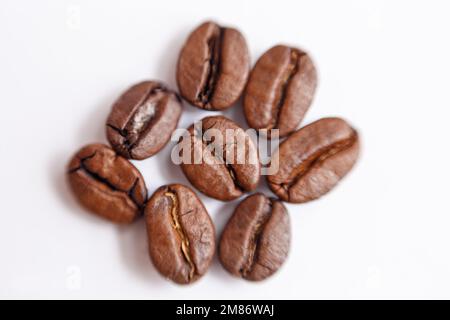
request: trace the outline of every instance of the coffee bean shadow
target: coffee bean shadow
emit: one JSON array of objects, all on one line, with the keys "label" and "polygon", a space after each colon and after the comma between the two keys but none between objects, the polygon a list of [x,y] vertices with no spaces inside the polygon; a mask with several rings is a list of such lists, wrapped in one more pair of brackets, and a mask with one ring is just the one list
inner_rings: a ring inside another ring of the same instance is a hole
[{"label": "coffee bean shadow", "polygon": [[184,185],[191,186],[190,182],[188,181],[186,177],[183,173],[180,166],[172,161],[172,151],[177,142],[170,141],[165,147],[158,155],[158,166],[159,172],[164,180],[164,184],[180,183]]},{"label": "coffee bean shadow", "polygon": [[148,252],[148,246],[147,235],[144,217],[141,217],[139,220],[129,225],[118,226],[118,236],[119,246],[123,260],[124,265],[130,270],[132,275],[149,284],[148,285],[153,287],[167,285],[167,281],[160,275],[151,262]]},{"label": "coffee bean shadow", "polygon": [[79,149],[84,145],[91,143],[103,143],[107,144],[105,124],[113,103],[117,99],[119,95],[124,89],[118,87],[106,95],[96,104],[91,108],[91,112],[87,115],[86,119],[82,123],[78,132],[77,137],[79,144]]},{"label": "coffee bean shadow", "polygon": [[185,25],[177,31],[173,32],[173,34],[167,34],[167,39],[171,39],[168,42],[167,47],[158,50],[161,54],[158,62],[155,77],[160,80],[167,84],[171,89],[177,90],[176,77],[176,71],[178,58],[180,51],[186,40],[189,32],[192,27],[191,25]]},{"label": "coffee bean shadow", "polygon": [[276,197],[274,193],[272,192],[268,186],[265,176],[261,176],[261,180],[256,190],[255,189],[255,193],[258,192],[264,194],[265,196],[272,197]]},{"label": "coffee bean shadow", "polygon": [[112,104],[117,97],[117,91],[109,93],[101,101],[92,107],[90,112],[82,123],[76,137],[76,143],[72,149],[68,148],[60,154],[50,157],[49,173],[55,192],[59,197],[60,201],[71,210],[69,211],[96,223],[102,224],[103,220],[88,212],[78,204],[70,189],[67,178],[67,165],[74,153],[85,145],[92,143],[107,143],[105,135],[105,122]]},{"label": "coffee bean shadow", "polygon": [[247,130],[249,127],[246,121],[243,108],[243,97],[241,96],[235,104],[229,108],[224,111],[223,110],[223,115],[228,118],[232,120],[245,130]]}]

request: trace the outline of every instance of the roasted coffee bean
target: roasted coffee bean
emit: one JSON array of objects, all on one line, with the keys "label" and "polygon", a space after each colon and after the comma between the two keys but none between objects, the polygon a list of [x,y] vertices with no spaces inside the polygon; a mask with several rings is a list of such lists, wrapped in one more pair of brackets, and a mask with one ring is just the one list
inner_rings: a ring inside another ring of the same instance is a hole
[{"label": "roasted coffee bean", "polygon": [[[184,173],[193,186],[203,193],[219,200],[231,200],[239,197],[245,192],[252,191],[257,187],[260,176],[260,164],[257,149],[250,137],[242,128],[232,121],[222,116],[205,117],[201,122],[201,132],[196,131],[195,123],[188,130],[190,135],[182,138],[178,145],[181,149],[183,160],[181,167]],[[188,153],[188,157],[185,157],[184,151]],[[194,160],[199,160],[197,164]]]},{"label": "roasted coffee bean", "polygon": [[271,165],[279,168],[277,173],[267,176],[268,183],[273,192],[282,200],[294,203],[301,203],[316,199],[328,192],[347,174],[356,162],[359,151],[359,141],[357,132],[344,120],[337,118],[324,118],[306,126],[293,134],[282,143],[272,156]]},{"label": "roasted coffee bean", "polygon": [[128,89],[114,104],[106,124],[107,130],[107,137],[114,150],[126,158],[139,159],[145,159],[155,154],[165,146],[170,138],[171,134],[176,127],[181,114],[181,101],[176,93],[166,88],[163,84],[153,81],[146,81],[137,84]]},{"label": "roasted coffee bean", "polygon": [[238,30],[232,28],[222,27],[213,22],[205,22],[191,33],[180,53],[177,70],[177,81],[181,96],[197,107],[208,110],[220,110],[228,108],[235,103],[242,93],[248,77],[250,66],[248,49],[244,38]]},{"label": "roasted coffee bean", "polygon": [[283,137],[295,131],[311,104],[317,84],[317,76],[315,67],[309,55],[299,49],[280,45],[270,49],[260,57],[250,75],[244,97],[244,108],[245,116],[250,127],[256,129],[279,129],[279,136]]},{"label": "roasted coffee bean", "polygon": [[212,260],[215,249],[215,232],[213,224],[202,202],[190,188],[179,184],[174,184],[161,187],[153,194],[145,208],[146,221],[148,234],[149,252],[152,262],[160,273],[164,276],[179,284],[187,284],[195,281],[205,274]]},{"label": "roasted coffee bean", "polygon": [[287,258],[290,245],[290,223],[287,210],[281,202],[274,199],[270,199],[259,193],[248,197],[239,204],[226,226],[222,234],[219,247],[219,257],[222,264],[230,273],[248,280],[257,281],[262,280],[270,276],[278,270]]},{"label": "roasted coffee bean", "polygon": [[110,148],[101,144],[91,144],[81,149],[70,161],[68,171],[68,177],[70,185],[75,196],[81,204],[91,211],[114,222],[121,223],[130,223],[141,215],[144,204],[147,196],[147,192],[143,178],[139,171],[126,159],[118,155]]}]

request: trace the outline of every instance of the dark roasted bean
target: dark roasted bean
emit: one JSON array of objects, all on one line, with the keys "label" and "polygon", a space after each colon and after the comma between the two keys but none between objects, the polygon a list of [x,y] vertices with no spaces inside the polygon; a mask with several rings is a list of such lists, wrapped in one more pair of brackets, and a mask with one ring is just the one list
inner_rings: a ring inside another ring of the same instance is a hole
[{"label": "dark roasted bean", "polygon": [[279,45],[270,49],[260,57],[250,75],[244,97],[244,111],[249,126],[255,129],[279,129],[280,138],[294,132],[302,120],[312,101],[317,83],[316,69],[309,55],[299,49]]},{"label": "dark roasted bean", "polygon": [[91,211],[103,217],[118,223],[129,223],[136,219],[142,212],[143,206],[146,200],[147,192],[143,178],[137,169],[126,159],[118,155],[110,148],[101,144],[91,144],[81,149],[72,159],[69,164],[68,175],[70,185],[74,194],[81,204]]},{"label": "dark roasted bean", "polygon": [[248,197],[238,205],[223,232],[221,237],[219,251],[219,257],[222,264],[230,273],[248,280],[257,281],[262,280],[270,276],[278,270],[287,258],[290,244],[290,224],[287,210],[282,203],[274,199],[270,199],[259,193]]},{"label": "dark roasted bean", "polygon": [[201,201],[191,189],[185,186],[176,184],[159,187],[150,199],[145,209],[150,256],[155,266],[162,275],[177,283],[184,284],[194,282],[206,272],[211,262],[215,249],[215,231],[211,220]]},{"label": "dark roasted bean", "polygon": [[213,22],[205,22],[191,33],[181,51],[178,63],[177,74],[178,85],[181,96],[197,107],[208,110],[221,110],[229,107],[236,102],[242,93],[248,77],[250,65],[248,49],[244,38],[238,30],[232,28],[222,27]]},{"label": "dark roasted bean", "polygon": [[293,134],[282,143],[272,157],[272,165],[279,168],[277,173],[267,176],[268,183],[273,192],[282,200],[295,203],[301,203],[316,199],[328,192],[347,174],[356,162],[359,151],[359,141],[357,132],[343,120],[338,118],[324,118],[304,127]]},{"label": "dark roasted bean", "polygon": [[176,93],[166,88],[163,84],[153,81],[146,81],[135,85],[130,88],[117,100],[113,106],[107,121],[107,137],[112,146],[118,153],[127,158],[138,159],[144,159],[153,155],[162,149],[167,143],[170,138],[171,134],[176,127],[181,113],[181,102]]},{"label": "dark roasted bean", "polygon": [[[245,192],[252,191],[257,187],[260,177],[260,166],[258,154],[256,147],[251,139],[242,128],[232,121],[222,116],[213,116],[204,118],[201,122],[201,126],[203,133],[203,137],[198,135],[193,124],[188,130],[190,134],[189,141],[182,139],[179,144],[188,149],[191,154],[190,161],[203,154],[203,158],[201,163],[182,163],[181,168],[193,186],[203,193],[211,197],[221,200],[231,200],[240,196]],[[214,136],[215,139],[207,140],[205,133],[210,132],[216,133],[220,136]],[[234,134],[230,141],[226,141],[226,130]],[[220,155],[215,152],[220,149],[223,151]]]}]

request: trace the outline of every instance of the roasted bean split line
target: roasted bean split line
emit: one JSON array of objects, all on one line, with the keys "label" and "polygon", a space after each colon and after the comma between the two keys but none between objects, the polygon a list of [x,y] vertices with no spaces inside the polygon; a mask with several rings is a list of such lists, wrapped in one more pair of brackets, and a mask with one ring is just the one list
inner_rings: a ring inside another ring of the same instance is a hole
[{"label": "roasted bean split line", "polygon": [[292,79],[299,71],[299,62],[301,58],[306,53],[302,53],[295,49],[291,49],[290,62],[288,66],[285,71],[282,83],[280,87],[280,97],[273,110],[273,114],[272,121],[273,123],[272,128],[277,128],[279,124],[278,123],[280,114],[285,103],[286,98],[288,89]]},{"label": "roasted bean split line", "polygon": [[[318,166],[326,160],[336,154],[344,151],[351,147],[355,143],[357,139],[357,134],[354,130],[352,136],[345,140],[339,141],[330,146],[319,151],[311,156],[307,163],[305,167],[300,166],[294,171],[296,171],[292,180],[286,183],[282,183],[280,186],[288,192],[289,188],[301,179],[308,171],[317,166]],[[288,195],[289,198],[289,192]]]},{"label": "roasted bean split line", "polygon": [[140,209],[143,207],[138,202],[135,197],[134,192],[139,182],[139,178],[136,178],[132,186],[129,190],[122,190],[118,188],[114,185],[107,179],[92,171],[85,165],[86,161],[95,157],[96,153],[95,151],[93,154],[80,159],[80,166],[73,169],[69,170],[69,174],[72,174],[80,170],[82,170],[91,178],[107,186],[111,190],[117,192],[123,192],[127,194],[136,205]]},{"label": "roasted bean split line", "polygon": [[232,106],[241,95],[245,87],[250,70],[250,61],[247,44],[242,34],[236,29],[220,25],[212,21],[206,21],[191,32],[181,50],[178,60],[176,78],[181,96],[197,107],[206,110],[223,110]]},{"label": "roasted bean split line", "polygon": [[171,212],[171,219],[173,228],[175,229],[180,239],[181,244],[180,248],[184,258],[188,264],[190,269],[189,280],[191,280],[194,276],[196,269],[195,265],[192,260],[190,256],[190,245],[189,240],[184,231],[180,223],[179,218],[178,201],[177,197],[175,193],[169,190],[164,194],[170,198],[172,203]]},{"label": "roasted bean split line", "polygon": [[247,276],[252,270],[255,264],[258,260],[258,253],[260,246],[260,242],[265,225],[268,223],[272,214],[271,209],[272,211],[272,203],[270,200],[270,209],[262,214],[259,218],[254,227],[254,231],[252,233],[252,237],[249,244],[249,253],[247,257],[246,256],[246,261],[240,270],[240,272],[243,278],[246,278]]},{"label": "roasted bean split line", "polygon": [[148,128],[158,109],[159,104],[164,97],[165,99],[164,95],[155,101],[149,101],[159,92],[164,91],[164,88],[159,86],[150,90],[142,100],[142,101],[130,119],[125,125],[123,129],[118,128],[108,123],[107,126],[118,132],[118,133],[127,140],[123,141],[128,153],[130,153],[131,149],[139,142],[142,137],[141,133],[142,133]]},{"label": "roasted bean split line", "polygon": [[227,271],[236,276],[249,281],[261,281],[275,273],[280,269],[287,257],[290,245],[290,224],[287,210],[282,203],[274,198],[269,198],[260,193],[255,193],[239,203],[224,229],[220,240],[219,249],[219,257],[220,261]]},{"label": "roasted bean split line", "polygon": [[209,59],[207,59],[208,67],[208,74],[206,78],[205,83],[202,89],[199,93],[197,97],[197,101],[206,109],[211,109],[211,106],[209,104],[212,97],[214,93],[215,86],[217,82],[220,70],[221,64],[221,50],[223,39],[224,28],[220,27],[217,35],[213,35],[209,40],[208,38]]},{"label": "roasted bean split line", "polygon": [[[210,154],[224,164],[236,188],[242,191],[244,191],[244,189],[239,184],[239,183],[236,178],[236,174],[231,164],[227,164],[225,158],[221,157],[220,157],[213,150],[209,150],[210,149],[208,147],[214,143],[214,141],[206,141],[202,138],[203,145],[205,148],[203,149],[211,151],[210,152]],[[210,129],[213,128],[216,123],[215,121],[210,127],[205,129],[205,132]],[[197,131],[196,130],[196,135],[201,138],[201,133]],[[226,148],[223,148],[222,152],[225,152]]]}]

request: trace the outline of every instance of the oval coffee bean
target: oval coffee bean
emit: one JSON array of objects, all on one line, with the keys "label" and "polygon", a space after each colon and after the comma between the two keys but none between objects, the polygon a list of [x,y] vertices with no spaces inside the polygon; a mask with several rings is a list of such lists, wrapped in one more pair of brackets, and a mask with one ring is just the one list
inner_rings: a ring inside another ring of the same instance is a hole
[{"label": "oval coffee bean", "polygon": [[232,28],[222,27],[213,22],[205,22],[191,33],[180,53],[177,70],[177,81],[181,96],[194,105],[200,108],[210,110],[223,110],[235,103],[242,93],[248,77],[250,66],[248,49],[245,39],[239,31]]},{"label": "oval coffee bean", "polygon": [[101,144],[91,144],[81,149],[70,161],[68,170],[68,177],[70,185],[74,194],[81,204],[91,211],[114,222],[121,223],[129,223],[136,219],[142,212],[143,206],[146,200],[147,192],[143,178],[139,171],[126,159],[118,155],[110,148]]},{"label": "oval coffee bean", "polygon": [[165,146],[170,138],[171,134],[176,127],[181,114],[181,101],[176,93],[166,88],[163,84],[153,81],[146,81],[137,84],[128,89],[114,104],[107,120],[107,137],[114,150],[126,158],[139,159],[145,159],[155,154]]},{"label": "oval coffee bean", "polygon": [[155,192],[146,205],[145,211],[148,236],[150,257],[157,270],[164,276],[179,284],[185,284],[193,282],[203,275],[207,270],[212,260],[215,249],[215,232],[213,224],[202,202],[190,188],[179,184],[174,184],[161,187]]},{"label": "oval coffee bean", "polygon": [[[316,70],[312,61],[308,54],[298,49],[281,45],[279,45],[270,49],[260,57],[250,75],[244,98],[244,110],[246,119],[250,127],[256,129],[279,129],[279,136],[283,137],[296,130],[311,104],[317,84],[317,77]],[[270,130],[267,135],[270,136]]]},{"label": "oval coffee bean", "polygon": [[347,174],[356,162],[359,151],[359,141],[357,132],[344,120],[337,118],[324,118],[306,126],[296,132],[282,142],[277,151],[272,155],[271,166],[279,168],[276,174],[266,176],[269,186],[274,193],[282,200],[294,203],[301,203],[316,199],[328,192]]},{"label": "oval coffee bean", "polygon": [[230,273],[248,280],[257,281],[262,280],[270,276],[278,270],[287,258],[290,245],[290,222],[287,210],[281,202],[274,199],[270,199],[259,193],[248,197],[239,204],[226,226],[222,234],[219,246],[219,257],[222,264]]},{"label": "oval coffee bean", "polygon": [[[182,170],[193,186],[206,195],[221,200],[231,200],[239,197],[245,192],[252,191],[257,187],[260,177],[260,164],[257,150],[253,142],[243,129],[232,121],[222,116],[212,116],[201,119],[201,132],[196,131],[195,124],[188,129],[189,136],[182,137],[178,145],[182,151],[183,159],[181,165]],[[184,152],[188,153],[186,160]]]}]

